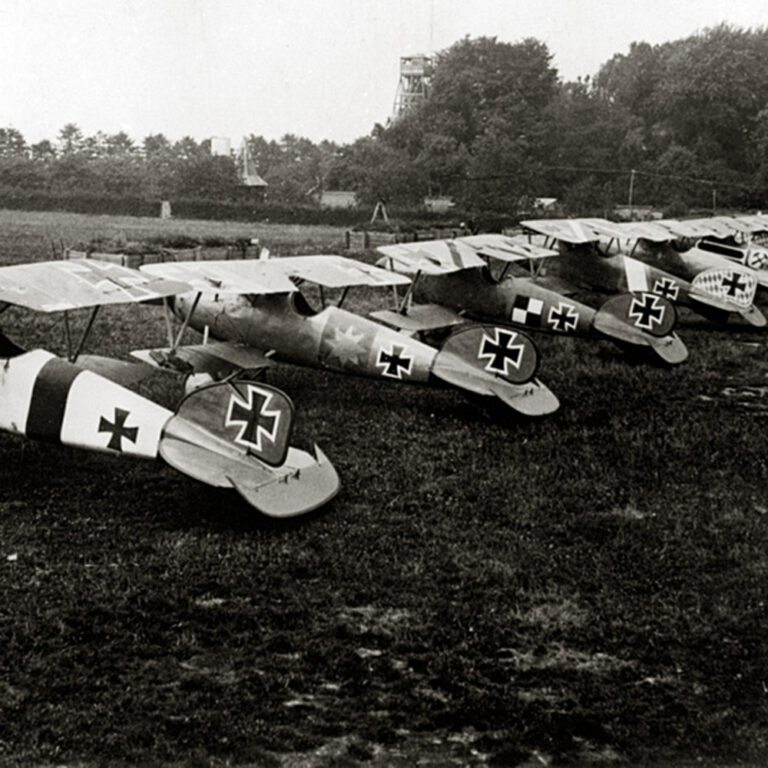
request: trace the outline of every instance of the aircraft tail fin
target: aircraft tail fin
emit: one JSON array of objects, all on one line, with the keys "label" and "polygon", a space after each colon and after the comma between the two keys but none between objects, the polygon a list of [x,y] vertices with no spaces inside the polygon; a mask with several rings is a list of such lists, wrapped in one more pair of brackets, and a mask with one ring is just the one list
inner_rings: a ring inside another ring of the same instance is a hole
[{"label": "aircraft tail fin", "polygon": [[525,415],[544,415],[555,411],[560,406],[557,398],[547,387],[535,378],[539,362],[538,350],[530,337],[520,331],[500,326],[473,324],[460,328],[449,335],[443,343],[433,363],[432,373],[436,378],[459,388],[476,394],[494,396],[515,410]]},{"label": "aircraft tail fin", "polygon": [[753,272],[732,268],[718,268],[706,269],[696,275],[691,282],[694,290],[699,293],[704,293],[726,302],[737,312],[743,309],[748,309],[754,302],[758,282]]},{"label": "aircraft tail fin", "polygon": [[615,341],[625,344],[651,348],[667,363],[676,364],[684,361],[688,355],[686,347],[673,331],[677,321],[676,307],[668,299],[651,293],[624,293],[611,298],[598,309],[592,322],[594,329]]},{"label": "aircraft tail fin", "polygon": [[304,513],[321,506],[339,491],[339,479],[334,467],[316,446],[312,454],[289,446],[294,418],[293,406],[287,395],[280,390],[264,383],[242,380],[232,380],[197,389],[185,397],[166,426],[160,442],[159,453],[171,466],[188,475],[214,486],[233,487],[252,505],[271,517],[287,517]]},{"label": "aircraft tail fin", "polygon": [[691,299],[696,303],[695,310],[704,316],[717,322],[726,323],[730,311],[739,314],[746,321],[756,327],[764,327],[768,322],[762,312],[753,304],[758,284],[757,280],[751,273],[738,270],[717,268],[704,271],[695,276],[692,282]]}]

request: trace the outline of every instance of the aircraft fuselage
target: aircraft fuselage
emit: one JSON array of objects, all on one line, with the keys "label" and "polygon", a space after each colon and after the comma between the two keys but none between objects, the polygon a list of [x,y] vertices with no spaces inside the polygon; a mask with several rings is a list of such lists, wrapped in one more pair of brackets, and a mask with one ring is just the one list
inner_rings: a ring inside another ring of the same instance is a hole
[{"label": "aircraft fuselage", "polygon": [[[437,349],[366,318],[334,306],[328,306],[315,314],[300,310],[303,301],[294,294],[270,294],[258,296],[239,296],[217,297],[208,294],[201,297],[190,319],[190,326],[202,332],[207,325],[211,337],[221,340],[241,342],[260,350],[275,350],[276,359],[303,365],[368,376],[422,383],[428,382]],[[194,296],[184,295],[176,298],[173,311],[181,318],[185,317]]]}]

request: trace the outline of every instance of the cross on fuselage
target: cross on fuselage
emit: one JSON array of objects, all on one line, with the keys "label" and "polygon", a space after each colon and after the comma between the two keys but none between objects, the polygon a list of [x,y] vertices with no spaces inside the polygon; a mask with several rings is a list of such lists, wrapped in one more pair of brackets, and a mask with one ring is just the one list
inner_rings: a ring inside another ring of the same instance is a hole
[{"label": "cross on fuselage", "polygon": [[122,452],[122,439],[124,438],[135,444],[137,440],[138,427],[125,428],[125,423],[131,412],[115,407],[114,424],[101,415],[98,430],[98,432],[106,432],[110,433],[110,439],[107,447],[118,452]]},{"label": "cross on fuselage", "polygon": [[389,376],[397,378],[402,378],[401,370],[406,373],[410,372],[412,358],[404,357],[403,354],[405,348],[401,346],[393,345],[391,353],[381,349],[378,358],[378,364],[384,366],[383,375]]},{"label": "cross on fuselage", "polygon": [[729,296],[736,296],[739,290],[745,290],[747,287],[747,283],[741,281],[741,276],[737,273],[733,273],[730,278],[724,278],[722,284]]},{"label": "cross on fuselage", "polygon": [[519,368],[523,352],[523,345],[511,345],[517,334],[513,332],[496,329],[496,340],[484,335],[480,350],[479,356],[491,358],[486,368],[506,375],[507,361],[511,362],[515,368]]},{"label": "cross on fuselage", "polygon": [[654,292],[662,296],[673,300],[677,298],[678,293],[678,289],[674,282],[667,278],[662,278],[655,283]]},{"label": "cross on fuselage", "polygon": [[550,310],[549,321],[552,323],[555,330],[562,331],[572,330],[576,327],[578,316],[573,312],[573,308],[567,305],[560,304],[557,309]]}]

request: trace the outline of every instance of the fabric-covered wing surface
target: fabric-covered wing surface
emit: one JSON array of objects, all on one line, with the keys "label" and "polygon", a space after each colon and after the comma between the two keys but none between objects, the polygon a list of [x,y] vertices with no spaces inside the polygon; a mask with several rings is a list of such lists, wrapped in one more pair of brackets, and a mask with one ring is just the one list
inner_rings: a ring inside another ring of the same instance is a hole
[{"label": "fabric-covered wing surface", "polygon": [[439,275],[475,267],[482,267],[486,264],[473,247],[458,240],[438,240],[403,243],[378,247],[377,251],[385,257],[380,263],[386,264],[391,260],[394,269],[415,274],[420,272],[426,275]]},{"label": "fabric-covered wing surface", "polygon": [[44,312],[64,311],[103,305],[146,301],[189,291],[191,286],[173,279],[147,274],[122,266],[90,259],[77,259],[40,262],[0,267],[0,301]]},{"label": "fabric-covered wing surface", "polygon": [[236,294],[256,294],[283,293],[295,291],[296,287],[283,271],[274,268],[272,260],[213,260],[206,261],[167,262],[145,265],[140,268],[142,273],[186,282],[195,290],[205,292],[216,292]]},{"label": "fabric-covered wing surface", "polygon": [[531,243],[523,236],[510,236],[499,234],[483,234],[459,238],[457,241],[471,246],[479,253],[487,257],[496,259],[500,261],[511,262],[545,258],[559,255],[558,251]]},{"label": "fabric-covered wing surface", "polygon": [[317,284],[329,288],[344,288],[358,286],[384,287],[395,285],[405,285],[410,283],[410,278],[359,261],[336,255],[310,255],[278,258],[270,260],[269,264],[275,269],[280,269],[288,276]]}]

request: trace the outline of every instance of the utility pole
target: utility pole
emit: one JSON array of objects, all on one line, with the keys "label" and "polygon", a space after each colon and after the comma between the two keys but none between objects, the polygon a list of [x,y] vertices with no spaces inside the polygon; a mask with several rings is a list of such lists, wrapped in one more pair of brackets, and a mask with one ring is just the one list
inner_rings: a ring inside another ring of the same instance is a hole
[{"label": "utility pole", "polygon": [[630,173],[629,189],[628,196],[628,200],[630,216],[630,220],[634,219],[633,199],[634,183],[636,171],[633,168]]}]

